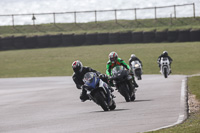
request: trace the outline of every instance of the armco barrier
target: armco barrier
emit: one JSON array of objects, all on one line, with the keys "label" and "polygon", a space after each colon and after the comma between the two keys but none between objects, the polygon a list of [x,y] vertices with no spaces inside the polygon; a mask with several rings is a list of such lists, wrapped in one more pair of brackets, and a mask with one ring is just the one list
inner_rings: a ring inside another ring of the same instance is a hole
[{"label": "armco barrier", "polygon": [[143,32],[132,32],[132,43],[142,43],[143,41]]},{"label": "armco barrier", "polygon": [[143,32],[143,42],[146,43],[154,42],[155,40],[155,32],[154,31],[151,31],[147,32]]},{"label": "armco barrier", "polygon": [[18,37],[14,37],[14,45],[15,49],[25,49],[26,47],[25,42],[25,38],[27,37],[23,36],[16,36]]},{"label": "armco barrier", "polygon": [[120,43],[120,38],[119,40],[120,35],[117,31],[116,33],[109,33],[109,44],[116,44]]},{"label": "armco barrier", "polygon": [[155,42],[163,42],[167,41],[167,31],[159,31],[155,33]]},{"label": "armco barrier", "polygon": [[132,41],[132,32],[130,31],[128,32],[120,32],[120,42],[121,44],[126,43],[131,43]]},{"label": "armco barrier", "polygon": [[0,42],[1,48],[1,50],[10,50],[15,49],[14,44],[14,38],[12,35],[11,37],[7,37],[1,38],[1,44]]},{"label": "armco barrier", "polygon": [[45,35],[43,36],[39,36],[37,37],[38,47],[40,48],[44,48],[49,47],[49,43],[50,43],[49,39],[49,35]]},{"label": "armco barrier", "polygon": [[84,45],[86,41],[86,38],[85,34],[75,34],[74,37],[74,45],[77,46]]},{"label": "armco barrier", "polygon": [[37,36],[32,36],[34,37],[26,37],[25,44],[26,42],[26,47],[29,48],[37,48],[38,47]]},{"label": "armco barrier", "polygon": [[49,35],[49,39],[50,43],[49,46],[52,47],[57,47],[62,45],[62,34],[57,34],[59,35]]},{"label": "armco barrier", "polygon": [[200,41],[200,30],[191,30],[190,33],[190,37],[191,41]]},{"label": "armco barrier", "polygon": [[185,42],[190,41],[190,31],[188,30],[179,30],[179,34],[178,39],[179,42]]},{"label": "armco barrier", "polygon": [[178,36],[179,32],[177,31],[168,31],[167,34],[167,41],[169,42],[173,42],[178,41]]},{"label": "armco barrier", "polygon": [[100,44],[108,44],[109,43],[109,39],[108,38],[109,34],[107,33],[98,33],[97,36],[97,43]]},{"label": "armco barrier", "polygon": [[97,33],[90,33],[85,35],[86,37],[86,44],[89,45],[93,45],[98,44],[97,39]]},{"label": "armco barrier", "polygon": [[63,34],[62,37],[62,46],[74,46],[74,34]]}]

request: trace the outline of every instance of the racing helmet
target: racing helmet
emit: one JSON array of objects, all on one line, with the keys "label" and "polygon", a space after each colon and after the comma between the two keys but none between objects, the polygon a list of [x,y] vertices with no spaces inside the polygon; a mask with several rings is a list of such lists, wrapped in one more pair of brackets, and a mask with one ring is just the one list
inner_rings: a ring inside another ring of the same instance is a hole
[{"label": "racing helmet", "polygon": [[131,54],[131,58],[135,58],[137,56],[135,54]]},{"label": "racing helmet", "polygon": [[168,52],[167,51],[163,51],[163,55],[166,56],[168,56]]},{"label": "racing helmet", "polygon": [[83,67],[82,63],[78,60],[77,60],[73,62],[72,65],[73,70],[75,73],[80,72],[82,72]]},{"label": "racing helmet", "polygon": [[117,61],[118,55],[116,52],[111,52],[109,55],[109,60],[112,62],[110,63],[115,63]]}]

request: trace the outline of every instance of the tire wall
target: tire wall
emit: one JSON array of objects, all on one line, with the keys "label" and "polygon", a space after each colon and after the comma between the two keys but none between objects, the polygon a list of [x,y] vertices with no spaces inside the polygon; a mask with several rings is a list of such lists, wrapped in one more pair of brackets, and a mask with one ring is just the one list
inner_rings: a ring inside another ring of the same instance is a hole
[{"label": "tire wall", "polygon": [[120,43],[122,44],[127,43],[131,43],[132,41],[132,32],[121,32],[120,35],[119,39],[120,37]]},{"label": "tire wall", "polygon": [[97,43],[100,44],[108,44],[109,42],[109,36],[108,38],[109,34],[107,33],[98,33],[97,36]]},{"label": "tire wall", "polygon": [[143,32],[143,42],[145,43],[149,43],[154,42],[155,38],[155,32],[154,31],[150,31],[148,32]]},{"label": "tire wall", "polygon": [[167,34],[167,41],[169,42],[173,42],[178,41],[178,33],[180,32],[176,31],[168,31]]},{"label": "tire wall", "polygon": [[26,47],[25,42],[25,38],[27,37],[23,36],[17,36],[19,37],[14,37],[14,45],[15,49],[25,49]]},{"label": "tire wall", "polygon": [[43,36],[38,36],[37,39],[38,44],[38,48],[44,48],[49,47],[50,42],[49,35],[45,35]]},{"label": "tire wall", "polygon": [[28,37],[24,36],[20,36],[0,37],[0,50],[8,50],[18,49],[39,48],[54,47],[65,46],[63,47],[70,46],[90,45],[103,44],[114,44],[135,43],[141,43],[162,42],[185,42],[196,41],[200,41],[200,30],[177,30],[175,31],[165,31],[137,32],[130,32],[132,31],[126,32],[107,33],[79,34],[64,34],[52,35],[36,36]]},{"label": "tire wall", "polygon": [[86,40],[85,44],[88,45],[93,45],[97,44],[97,33],[94,33],[90,34],[86,34],[85,37],[86,35]]},{"label": "tire wall", "polygon": [[14,38],[12,35],[11,37],[7,37],[1,38],[0,43],[1,47],[0,45],[1,50],[10,50],[15,49],[14,44]]},{"label": "tire wall", "polygon": [[161,32],[156,32],[155,35],[155,42],[166,42],[167,40],[167,31],[159,31]]},{"label": "tire wall", "polygon": [[62,45],[60,46],[74,46],[74,34],[66,34],[62,35]]},{"label": "tire wall", "polygon": [[143,32],[132,32],[132,43],[139,43],[143,42]]},{"label": "tire wall", "polygon": [[86,43],[86,35],[84,34],[75,34],[74,37],[74,46],[78,46],[83,45]]},{"label": "tire wall", "polygon": [[34,37],[26,37],[25,44],[26,42],[26,47],[29,48],[37,48],[38,47],[37,36],[32,36]]},{"label": "tire wall", "polygon": [[190,31],[188,30],[180,30],[179,32],[178,41],[181,42],[186,42],[190,41]]},{"label": "tire wall", "polygon": [[109,44],[119,44],[120,42],[120,37],[119,39],[120,35],[117,31],[116,33],[109,33],[108,40],[109,40]]},{"label": "tire wall", "polygon": [[190,33],[190,40],[193,41],[200,41],[200,30],[191,30]]},{"label": "tire wall", "polygon": [[49,42],[50,40],[49,46],[52,47],[57,47],[62,45],[62,34],[57,34],[59,35],[49,35]]}]

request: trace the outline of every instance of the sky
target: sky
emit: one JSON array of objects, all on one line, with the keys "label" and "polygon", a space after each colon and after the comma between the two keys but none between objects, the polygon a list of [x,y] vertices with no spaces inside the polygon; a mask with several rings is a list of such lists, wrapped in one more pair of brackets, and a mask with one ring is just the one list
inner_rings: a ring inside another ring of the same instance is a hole
[{"label": "sky", "polygon": [[[136,8],[140,8],[160,6],[177,5],[195,3],[196,13],[197,16],[200,16],[200,0],[0,0],[0,25],[12,25],[12,16],[3,16],[1,15],[24,14],[48,13],[61,12],[87,11],[100,10],[123,9]],[[191,17],[193,14],[193,10],[192,6],[186,6],[184,7],[177,7],[177,17]],[[14,16],[14,22],[16,25],[31,24],[33,23],[32,19],[32,15],[27,15],[21,16],[17,15],[19,16]],[[81,13],[77,14],[76,22],[87,22],[96,20],[95,19],[94,11],[93,13]],[[61,23],[67,23],[74,22],[74,14],[62,14],[56,15],[56,22]],[[48,15],[35,15],[36,19],[35,22],[36,24],[45,23],[52,23],[54,20],[53,14]],[[137,10],[137,18],[140,19],[150,18],[154,18],[154,10]],[[107,20],[114,19],[114,12],[97,12],[97,21],[103,21]],[[157,17],[169,17],[170,15],[174,16],[173,8],[163,8],[161,9],[157,9]],[[135,17],[133,11],[122,11],[117,13],[117,19],[134,19]]]}]

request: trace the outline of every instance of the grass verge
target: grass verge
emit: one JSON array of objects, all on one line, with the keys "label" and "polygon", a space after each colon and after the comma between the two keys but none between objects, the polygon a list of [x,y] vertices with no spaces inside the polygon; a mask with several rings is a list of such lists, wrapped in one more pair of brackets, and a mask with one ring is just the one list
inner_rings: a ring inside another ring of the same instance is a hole
[{"label": "grass verge", "polygon": [[130,56],[133,53],[140,58],[143,63],[143,70],[144,74],[159,74],[159,69],[157,63],[157,59],[160,54],[165,50],[167,50],[169,54],[173,59],[172,68],[172,74],[181,74],[188,75],[193,74],[200,73],[200,60],[199,56],[200,46],[200,42],[189,42],[185,43],[161,43],[139,44],[127,44],[99,45],[91,46],[69,47],[49,48],[39,49],[23,50],[1,51],[0,54],[0,78],[17,77],[29,77],[52,76],[69,76],[72,74],[72,70],[71,65],[74,60],[82,60],[83,65],[91,67],[101,72],[101,73],[105,73],[106,68],[106,64],[108,60],[108,54],[112,51],[116,51],[121,58],[127,63]]}]

